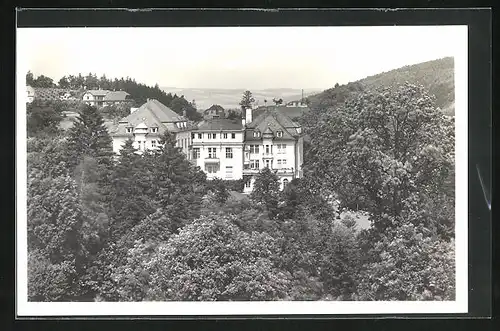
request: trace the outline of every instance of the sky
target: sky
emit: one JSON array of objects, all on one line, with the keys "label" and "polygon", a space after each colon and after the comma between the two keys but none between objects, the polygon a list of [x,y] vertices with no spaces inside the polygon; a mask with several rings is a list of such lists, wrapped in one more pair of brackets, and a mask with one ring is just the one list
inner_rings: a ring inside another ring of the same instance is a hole
[{"label": "sky", "polygon": [[384,27],[236,27],[156,28],[21,28],[17,30],[17,54],[20,67],[29,69],[37,76],[42,74],[51,77],[56,83],[63,75],[96,73],[100,77],[103,73],[109,78],[132,77],[138,82],[153,85],[157,83],[163,87],[263,89],[270,88],[324,89],[332,87],[335,83],[344,84],[375,74],[404,66],[455,55],[463,40],[459,30],[452,26],[388,26]]}]

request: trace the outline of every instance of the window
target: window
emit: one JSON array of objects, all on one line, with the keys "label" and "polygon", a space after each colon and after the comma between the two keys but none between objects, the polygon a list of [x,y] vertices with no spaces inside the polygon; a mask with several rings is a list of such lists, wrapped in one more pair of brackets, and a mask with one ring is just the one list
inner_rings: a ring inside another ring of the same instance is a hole
[{"label": "window", "polygon": [[194,139],[195,138],[195,134],[193,132],[191,135],[191,139]]},{"label": "window", "polygon": [[193,159],[199,159],[200,157],[200,149],[198,148],[193,148]]},{"label": "window", "polygon": [[226,148],[226,158],[233,158],[233,153],[232,148]]},{"label": "window", "polygon": [[200,133],[198,133],[198,139],[202,139],[202,134]]},{"label": "window", "polygon": [[209,164],[205,165],[205,171],[210,174],[216,173],[218,170],[218,165],[214,164]]},{"label": "window", "polygon": [[216,135],[214,132],[212,135],[213,140],[214,139],[216,139]]},{"label": "window", "polygon": [[154,149],[156,146],[156,140],[152,140],[151,143],[151,145]]},{"label": "window", "polygon": [[207,139],[211,139],[212,138],[212,134],[208,133],[207,135]]},{"label": "window", "polygon": [[132,133],[132,127],[127,127],[126,130],[127,133]]},{"label": "window", "polygon": [[250,153],[253,154],[258,154],[259,152],[259,145],[250,145]]},{"label": "window", "polygon": [[270,153],[270,149],[269,145],[266,145],[265,148],[265,153],[268,154]]},{"label": "window", "polygon": [[282,161],[282,165],[285,166],[286,166],[286,159],[283,159]]},{"label": "window", "polygon": [[277,146],[278,150],[277,153],[280,154],[285,154],[286,150],[286,144],[278,144]]},{"label": "window", "polygon": [[226,166],[226,178],[231,179],[229,178],[233,178],[233,167],[231,166]]},{"label": "window", "polygon": [[260,132],[256,131],[253,132],[253,137],[260,137]]},{"label": "window", "polygon": [[281,168],[281,164],[282,164],[280,159],[278,159],[277,162],[277,167],[280,168]]},{"label": "window", "polygon": [[217,158],[216,153],[216,148],[208,148],[208,158]]},{"label": "window", "polygon": [[285,189],[285,188],[288,184],[289,180],[288,182],[288,179],[284,178],[286,179],[283,179],[283,189]]},{"label": "window", "polygon": [[252,187],[251,186],[251,180],[247,180],[245,183],[245,187],[248,188]]},{"label": "window", "polygon": [[228,138],[228,134],[226,133],[224,133],[223,136],[224,139],[227,139]]},{"label": "window", "polygon": [[151,130],[152,133],[157,133],[158,132],[158,128],[156,127],[152,127]]},{"label": "window", "polygon": [[282,137],[283,135],[283,131],[277,131],[277,137]]},{"label": "window", "polygon": [[257,169],[261,168],[259,166],[259,160],[251,160],[250,163],[250,169]]},{"label": "window", "polygon": [[234,139],[235,139],[235,133],[231,133],[231,138]]}]

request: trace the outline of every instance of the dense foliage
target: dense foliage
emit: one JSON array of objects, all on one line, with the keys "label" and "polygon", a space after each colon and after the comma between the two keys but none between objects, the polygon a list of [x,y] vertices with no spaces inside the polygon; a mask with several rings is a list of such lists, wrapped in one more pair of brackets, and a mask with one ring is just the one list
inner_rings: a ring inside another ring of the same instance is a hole
[{"label": "dense foliage", "polygon": [[[204,173],[187,160],[181,149],[175,146],[175,137],[168,133],[161,137],[158,150],[139,154],[131,140],[126,141],[120,155],[113,155],[110,136],[105,128],[101,112],[90,106],[81,108],[74,126],[66,132],[56,131],[57,113],[55,106],[31,120],[28,144],[28,292],[31,301],[252,300],[453,300],[455,295],[454,243],[454,124],[435,105],[435,100],[420,86],[405,84],[395,88],[370,91],[354,84],[338,87],[325,104],[315,106],[303,121],[311,140],[304,159],[304,177],[293,180],[281,191],[277,174],[265,167],[256,175],[253,193],[247,196],[240,193],[247,178],[235,181],[207,180]],[[343,211],[368,213],[371,223],[368,229],[360,230],[354,218]]]}]

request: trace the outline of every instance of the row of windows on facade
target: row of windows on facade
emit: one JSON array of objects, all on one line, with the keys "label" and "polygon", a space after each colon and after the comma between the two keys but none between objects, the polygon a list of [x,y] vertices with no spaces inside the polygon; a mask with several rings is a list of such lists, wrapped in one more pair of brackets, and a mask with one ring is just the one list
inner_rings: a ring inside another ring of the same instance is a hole
[{"label": "row of windows on facade", "polygon": [[[283,189],[285,189],[289,182],[290,181],[286,178],[282,180],[283,184]],[[248,188],[252,187],[251,186],[251,182],[250,181],[246,181],[245,183],[245,187]]]},{"label": "row of windows on facade", "polygon": [[[208,148],[208,158],[211,159],[216,159],[217,157],[217,148]],[[231,159],[233,158],[233,149],[231,148],[225,148],[225,154],[226,158]],[[200,148],[193,148],[193,153],[192,151],[193,159],[199,159],[200,157]]]},{"label": "row of windows on facade", "polygon": [[[286,152],[286,144],[276,144],[277,154],[285,154]],[[249,149],[250,154],[259,154],[259,146],[261,145],[249,145],[250,148]],[[273,145],[263,145],[265,155],[266,154],[272,154],[273,152]]]},{"label": "row of windows on facade", "polygon": [[[203,133],[192,133],[191,135],[192,139],[196,139],[197,138],[199,139],[203,139]],[[217,134],[215,133],[206,133],[207,139],[217,139]],[[221,139],[228,139],[229,135],[229,133],[221,133]],[[235,139],[236,138],[235,133],[231,133],[230,135],[231,139]]]},{"label": "row of windows on facade", "polygon": [[[158,127],[153,127],[148,130],[152,133],[158,133]],[[127,133],[132,133],[133,131],[133,127],[127,127],[126,130]]]},{"label": "row of windows on facade", "polygon": [[[187,139],[177,140],[177,145],[183,148],[187,148],[188,143]],[[136,141],[138,145],[138,149],[141,150],[145,150],[146,148],[146,141]],[[157,140],[151,140],[151,147],[154,148],[158,147]]]},{"label": "row of windows on facade", "polygon": [[[260,160],[250,160],[249,164],[244,168],[255,169],[260,169]],[[280,159],[276,160],[277,168],[279,169],[288,167],[287,166],[287,160],[285,159]],[[274,170],[273,163],[274,160],[264,160],[264,164],[266,168],[267,167]]]},{"label": "row of windows on facade", "polygon": [[[252,136],[257,138],[261,136],[261,133],[258,131],[254,131]],[[283,137],[283,131],[277,131],[276,134],[277,137],[279,138]]]}]

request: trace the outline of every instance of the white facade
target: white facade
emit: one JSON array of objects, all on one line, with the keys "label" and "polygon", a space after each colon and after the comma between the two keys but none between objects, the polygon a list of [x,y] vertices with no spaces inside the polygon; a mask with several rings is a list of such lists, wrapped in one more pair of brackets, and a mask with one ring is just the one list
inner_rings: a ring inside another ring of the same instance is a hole
[{"label": "white facade", "polygon": [[240,130],[196,131],[192,131],[192,143],[190,157],[193,163],[201,168],[206,174],[208,179],[218,178],[228,180],[242,179],[243,161],[243,150],[244,132]]},{"label": "white facade", "polygon": [[[243,174],[255,176],[258,172],[266,167],[272,170],[279,176],[281,190],[293,179],[302,177],[302,156],[300,152],[302,151],[302,137],[299,141],[293,140],[284,140],[274,141],[270,139],[264,139],[261,141],[246,141],[244,149],[244,167]],[[253,189],[254,177],[247,183],[244,188],[244,193],[250,193]]]}]

